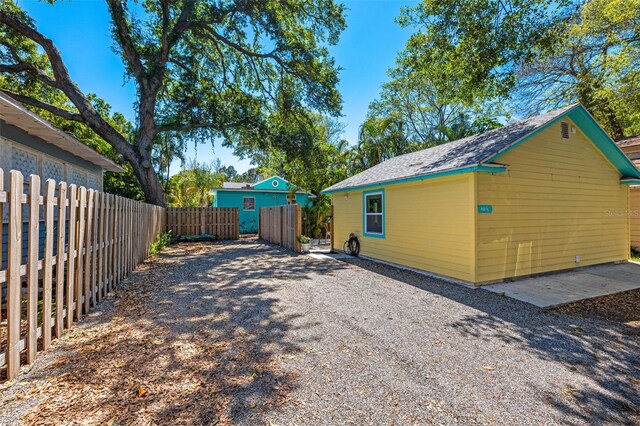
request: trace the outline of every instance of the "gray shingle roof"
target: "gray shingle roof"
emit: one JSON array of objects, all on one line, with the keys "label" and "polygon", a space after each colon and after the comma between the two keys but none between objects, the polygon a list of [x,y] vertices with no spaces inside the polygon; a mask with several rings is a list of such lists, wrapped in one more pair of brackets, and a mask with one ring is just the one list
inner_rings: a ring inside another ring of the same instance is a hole
[{"label": "gray shingle roof", "polygon": [[222,188],[225,189],[240,189],[250,187],[254,186],[253,185],[253,184],[245,182],[223,182]]},{"label": "gray shingle roof", "polygon": [[541,127],[575,108],[579,104],[574,104],[543,114],[509,124],[504,127],[423,150],[394,157],[323,190],[327,192],[365,186],[373,184],[393,181],[479,165]]}]

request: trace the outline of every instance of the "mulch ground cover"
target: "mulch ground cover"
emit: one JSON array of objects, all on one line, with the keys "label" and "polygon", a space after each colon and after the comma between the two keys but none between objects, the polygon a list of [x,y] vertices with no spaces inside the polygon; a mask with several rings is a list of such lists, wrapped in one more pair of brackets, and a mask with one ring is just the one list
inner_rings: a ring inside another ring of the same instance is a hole
[{"label": "mulch ground cover", "polygon": [[558,312],[585,317],[594,317],[611,321],[622,323],[640,330],[640,289],[629,291],[582,301],[559,307],[555,309]]}]

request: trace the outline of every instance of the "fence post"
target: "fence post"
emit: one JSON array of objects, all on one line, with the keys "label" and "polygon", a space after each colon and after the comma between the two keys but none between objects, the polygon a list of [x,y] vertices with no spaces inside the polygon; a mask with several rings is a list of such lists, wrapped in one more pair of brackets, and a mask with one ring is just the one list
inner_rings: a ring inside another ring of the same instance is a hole
[{"label": "fence post", "polygon": [[22,234],[23,230],[22,213],[23,175],[18,171],[10,170],[8,206],[9,212],[8,235],[7,292],[7,346],[6,351],[7,379],[11,380],[18,375],[20,368],[20,352],[19,348],[21,311],[21,283],[20,266],[22,254]]}]

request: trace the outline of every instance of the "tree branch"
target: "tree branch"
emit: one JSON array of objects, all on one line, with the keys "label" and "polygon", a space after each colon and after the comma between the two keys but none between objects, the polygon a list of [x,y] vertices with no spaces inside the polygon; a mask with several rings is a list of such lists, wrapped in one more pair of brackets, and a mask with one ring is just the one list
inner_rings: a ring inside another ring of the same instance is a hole
[{"label": "tree branch", "polygon": [[178,132],[194,130],[204,128],[210,128],[214,130],[220,131],[224,131],[238,126],[246,122],[245,118],[237,121],[223,125],[217,125],[209,122],[189,123],[170,123],[162,125],[157,126],[157,132],[160,133],[170,131],[176,131]]},{"label": "tree branch", "polygon": [[138,82],[141,90],[146,90],[145,79],[145,70],[140,57],[131,38],[131,29],[127,23],[127,19],[125,11],[120,0],[107,0],[107,4],[109,8],[115,30],[115,34],[123,51],[126,60],[129,65],[131,71]]},{"label": "tree branch", "polygon": [[25,37],[33,41],[42,47],[50,63],[55,79],[55,85],[47,84],[52,87],[61,90],[78,110],[84,121],[87,125],[112,146],[129,161],[137,161],[138,157],[134,149],[122,135],[100,116],[91,103],[71,79],[65,64],[58,49],[51,40],[26,23],[4,10],[0,9],[0,22]]},{"label": "tree branch", "polygon": [[288,64],[283,59],[276,55],[274,51],[267,53],[263,53],[257,52],[250,50],[239,44],[221,35],[208,26],[206,25],[199,25],[199,28],[201,28],[212,38],[221,42],[245,55],[255,58],[267,59],[271,59],[273,60],[284,68],[289,70]]}]

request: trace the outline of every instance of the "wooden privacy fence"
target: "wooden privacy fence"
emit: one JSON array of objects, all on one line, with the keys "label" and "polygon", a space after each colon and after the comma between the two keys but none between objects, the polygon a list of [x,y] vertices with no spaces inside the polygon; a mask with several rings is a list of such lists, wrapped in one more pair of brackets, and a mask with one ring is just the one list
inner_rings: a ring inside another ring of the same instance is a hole
[{"label": "wooden privacy fence", "polygon": [[298,237],[302,234],[302,221],[301,208],[299,204],[283,205],[284,206],[264,207],[259,209],[259,238],[295,251],[300,253],[301,249]]},{"label": "wooden privacy fence", "polygon": [[6,367],[7,379],[15,378],[20,369],[22,351],[26,350],[26,363],[33,363],[39,350],[47,350],[53,336],[59,337],[96,304],[138,264],[147,257],[150,245],[165,228],[165,216],[163,208],[61,182],[47,180],[44,186],[44,196],[41,196],[41,181],[38,175],[28,177],[28,191],[24,194],[25,183],[22,173],[12,170],[9,175],[9,190],[4,189],[4,171],[0,170],[0,235],[6,228],[8,238],[0,251],[0,284],[2,288],[2,307],[0,314],[0,367]]},{"label": "wooden privacy fence", "polygon": [[239,239],[239,212],[238,208],[189,207],[170,207],[166,209],[167,223],[167,228],[174,236],[205,235],[211,235],[218,239]]}]

